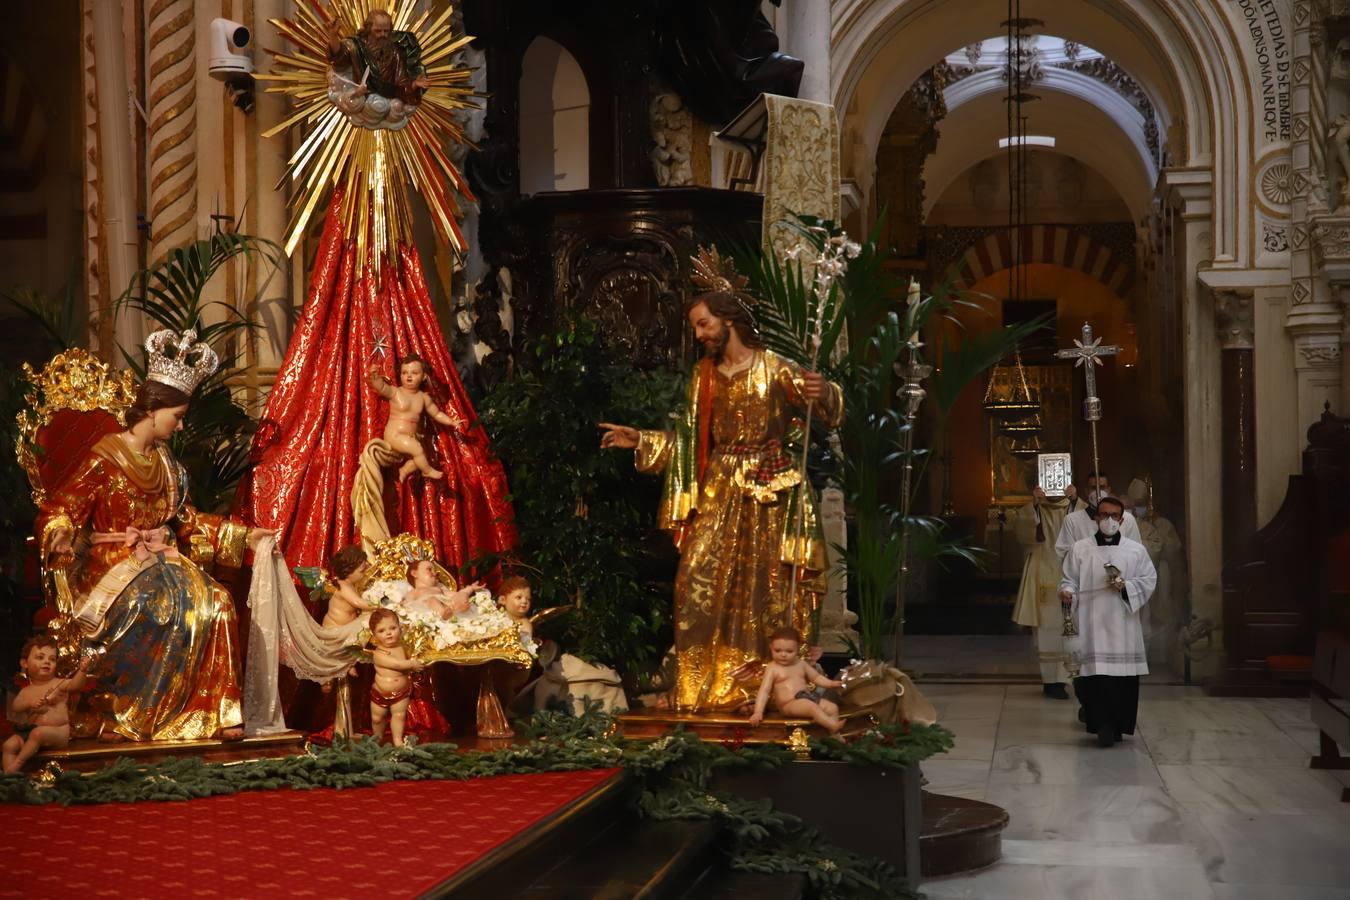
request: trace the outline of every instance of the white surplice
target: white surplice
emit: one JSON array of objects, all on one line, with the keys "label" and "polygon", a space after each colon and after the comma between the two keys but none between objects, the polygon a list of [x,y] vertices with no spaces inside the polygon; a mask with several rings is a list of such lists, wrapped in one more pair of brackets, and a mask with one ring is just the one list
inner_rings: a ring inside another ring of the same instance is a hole
[{"label": "white surplice", "polygon": [[[1156,587],[1156,572],[1145,547],[1139,542],[1123,537],[1117,545],[1098,546],[1094,535],[1075,542],[1065,558],[1061,588],[1073,594],[1074,617],[1079,634],[1065,639],[1065,651],[1077,661],[1080,667],[1079,675],[1133,676],[1147,674],[1148,668],[1140,612]],[[1106,568],[1109,563],[1118,569],[1125,583],[1125,598],[1118,589],[1109,587]]]},{"label": "white surplice", "polygon": [[[1054,549],[1062,566],[1069,551],[1078,541],[1097,533],[1097,524],[1084,507],[1080,507],[1064,517]],[[1132,513],[1125,511],[1120,531],[1125,538],[1142,543],[1138,524]]]}]

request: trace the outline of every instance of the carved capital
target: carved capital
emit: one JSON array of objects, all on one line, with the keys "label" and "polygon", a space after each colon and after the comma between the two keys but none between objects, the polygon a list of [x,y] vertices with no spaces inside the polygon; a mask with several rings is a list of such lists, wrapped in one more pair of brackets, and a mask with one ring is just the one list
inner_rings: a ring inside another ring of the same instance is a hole
[{"label": "carved capital", "polygon": [[1211,288],[1214,299],[1216,319],[1220,342],[1224,350],[1254,348],[1254,313],[1253,292],[1252,288],[1223,288]]},{"label": "carved capital", "polygon": [[1319,267],[1332,282],[1350,280],[1350,217],[1342,216],[1322,216],[1315,218],[1309,231],[1314,251],[1314,257]]}]

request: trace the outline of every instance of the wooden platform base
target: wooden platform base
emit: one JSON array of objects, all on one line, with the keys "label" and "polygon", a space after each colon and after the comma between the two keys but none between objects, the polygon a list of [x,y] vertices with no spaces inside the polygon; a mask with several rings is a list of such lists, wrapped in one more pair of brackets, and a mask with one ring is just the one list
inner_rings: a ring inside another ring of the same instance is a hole
[{"label": "wooden platform base", "polygon": [[1009,822],[1009,815],[1004,809],[983,801],[924,792],[922,796],[922,827],[920,837],[921,873],[926,878],[973,871],[993,865],[1001,857],[1001,834]]},{"label": "wooden platform base", "polygon": [[[805,751],[807,736],[824,736],[829,733],[809,719],[785,718],[765,718],[759,726],[751,726],[745,717],[723,714],[691,713],[654,709],[645,709],[618,715],[619,727],[625,737],[637,739],[656,739],[679,727],[696,735],[702,740],[723,742],[728,741],[752,744],[779,744]],[[865,731],[876,722],[867,712],[844,713],[844,735]]]},{"label": "wooden platform base", "polygon": [[169,741],[136,742],[132,741],[104,742],[93,739],[77,739],[64,749],[43,751],[28,766],[35,769],[53,761],[66,770],[86,771],[100,768],[120,757],[133,757],[139,762],[152,763],[172,757],[188,755],[197,756],[208,762],[229,762],[277,756],[296,755],[304,752],[305,735],[294,730],[278,734],[244,738],[233,742],[216,739],[175,742]]}]

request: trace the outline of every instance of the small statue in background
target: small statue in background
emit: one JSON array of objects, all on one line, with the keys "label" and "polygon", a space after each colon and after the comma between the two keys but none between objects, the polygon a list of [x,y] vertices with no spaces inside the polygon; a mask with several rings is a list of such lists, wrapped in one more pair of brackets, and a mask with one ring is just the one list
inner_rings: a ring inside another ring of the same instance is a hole
[{"label": "small statue in background", "polygon": [[3,773],[10,774],[19,772],[27,761],[44,748],[64,748],[69,744],[70,730],[67,698],[70,691],[81,689],[88,680],[86,673],[90,660],[88,656],[83,658],[74,676],[62,680],[55,677],[58,660],[58,649],[56,639],[43,635],[29,639],[22,648],[20,662],[28,681],[27,685],[18,691],[9,710],[16,723],[16,734],[10,736],[3,744]]},{"label": "small statue in background", "polygon": [[388,381],[377,367],[371,367],[368,380],[372,388],[390,403],[390,412],[383,438],[394,450],[409,458],[398,471],[398,480],[402,483],[415,469],[428,479],[442,479],[445,473],[433,467],[419,438],[419,426],[424,413],[440,424],[453,429],[461,429],[465,423],[462,419],[452,417],[440,409],[423,388],[428,375],[426,362],[414,354],[399,360],[399,383],[396,387]]},{"label": "small statue in background", "polygon": [[1350,205],[1350,114],[1341,114],[1330,123],[1328,136],[1334,147],[1337,159],[1341,168],[1341,175],[1338,181],[1336,212]]},{"label": "small statue in background", "polygon": [[403,642],[401,625],[396,613],[388,609],[378,609],[372,613],[370,621],[373,649],[372,653],[375,675],[371,690],[371,712],[372,734],[377,742],[382,741],[387,718],[390,726],[392,742],[396,747],[404,746],[404,729],[413,690],[412,680],[407,673],[422,672],[426,665],[421,660],[408,658]]}]

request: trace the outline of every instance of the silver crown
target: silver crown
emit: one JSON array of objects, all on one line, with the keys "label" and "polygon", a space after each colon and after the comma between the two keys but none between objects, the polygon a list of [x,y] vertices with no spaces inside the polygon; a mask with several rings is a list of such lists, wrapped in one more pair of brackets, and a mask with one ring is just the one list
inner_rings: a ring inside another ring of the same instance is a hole
[{"label": "silver crown", "polygon": [[[206,343],[197,343],[196,329],[189,329],[180,334],[170,329],[165,329],[153,333],[146,338],[144,345],[148,355],[147,379],[163,383],[190,395],[205,378],[215,373],[219,366],[219,357]],[[167,352],[171,347],[174,351],[171,357]]]}]

